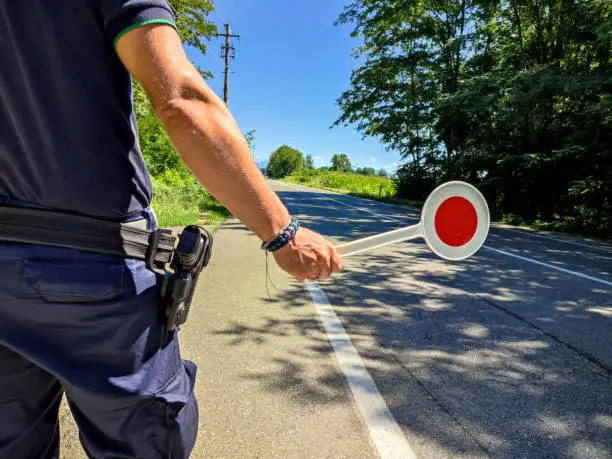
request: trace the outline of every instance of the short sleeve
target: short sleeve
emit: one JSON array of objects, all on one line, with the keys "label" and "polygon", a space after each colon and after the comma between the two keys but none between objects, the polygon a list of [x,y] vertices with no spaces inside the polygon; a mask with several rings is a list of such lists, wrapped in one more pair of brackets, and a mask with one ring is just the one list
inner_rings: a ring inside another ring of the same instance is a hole
[{"label": "short sleeve", "polygon": [[154,23],[165,23],[171,25],[176,29],[175,17],[172,9],[167,0],[101,0],[105,32],[113,44],[116,45],[117,41],[126,33],[138,27]]}]

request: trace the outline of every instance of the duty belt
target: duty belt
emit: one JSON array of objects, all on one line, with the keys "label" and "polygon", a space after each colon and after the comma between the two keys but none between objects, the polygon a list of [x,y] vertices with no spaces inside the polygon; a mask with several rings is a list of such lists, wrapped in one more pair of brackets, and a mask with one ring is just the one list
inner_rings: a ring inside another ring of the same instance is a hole
[{"label": "duty belt", "polygon": [[[88,217],[36,209],[17,208],[0,206],[0,242],[23,243],[53,246],[145,260],[148,267],[161,277],[159,293],[163,318],[168,329],[172,330],[185,322],[187,318],[200,272],[208,265],[211,256],[212,244],[212,235],[204,228],[194,225],[186,226],[177,238],[167,229],[148,230],[129,224],[125,224]],[[172,271],[166,269],[168,264]]]},{"label": "duty belt", "polygon": [[176,238],[169,229],[159,229],[152,231],[125,224],[100,219],[44,210],[0,206],[0,242],[11,242],[46,245],[145,260],[150,268],[157,271],[171,261],[176,240]]}]

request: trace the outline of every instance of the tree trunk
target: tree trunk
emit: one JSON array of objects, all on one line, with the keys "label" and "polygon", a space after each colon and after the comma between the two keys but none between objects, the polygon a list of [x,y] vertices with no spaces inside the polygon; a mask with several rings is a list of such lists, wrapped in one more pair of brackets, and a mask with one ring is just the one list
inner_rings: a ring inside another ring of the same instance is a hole
[{"label": "tree trunk", "polygon": [[520,11],[519,6],[513,1],[511,5],[514,15],[515,26],[517,31],[519,42],[521,61],[521,68],[525,64],[523,63],[524,55],[524,45],[522,25]]}]

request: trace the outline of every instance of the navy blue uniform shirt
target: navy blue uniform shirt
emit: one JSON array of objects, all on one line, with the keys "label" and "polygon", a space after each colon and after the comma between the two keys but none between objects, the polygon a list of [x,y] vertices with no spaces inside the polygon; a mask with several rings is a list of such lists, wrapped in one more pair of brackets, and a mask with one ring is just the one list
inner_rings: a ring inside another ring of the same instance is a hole
[{"label": "navy blue uniform shirt", "polygon": [[151,182],[139,146],[137,127],[132,105],[131,78],[116,54],[114,45],[120,36],[135,27],[153,22],[174,23],[174,17],[167,0],[0,0],[0,205],[15,203],[117,220],[126,219],[141,213],[150,205],[152,195]]}]

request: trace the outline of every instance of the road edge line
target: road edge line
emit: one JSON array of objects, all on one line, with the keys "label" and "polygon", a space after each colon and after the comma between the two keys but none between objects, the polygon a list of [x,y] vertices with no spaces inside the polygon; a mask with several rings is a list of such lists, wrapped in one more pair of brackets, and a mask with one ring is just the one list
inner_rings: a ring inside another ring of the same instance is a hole
[{"label": "road edge line", "polygon": [[491,247],[487,245],[483,245],[483,248],[500,254],[542,266],[546,268],[556,270],[566,274],[572,275],[588,280],[595,282],[601,283],[609,287],[612,287],[612,282],[592,276],[575,271],[570,270],[537,260],[531,258],[525,257],[509,252]]},{"label": "road edge line", "polygon": [[317,282],[307,282],[306,286],[334,351],[335,355],[344,374],[356,404],[368,429],[371,438],[378,452],[381,459],[400,458],[417,459],[408,441],[380,393],[373,378],[367,370],[358,352],[352,343],[340,320],[334,311],[325,293]]}]

